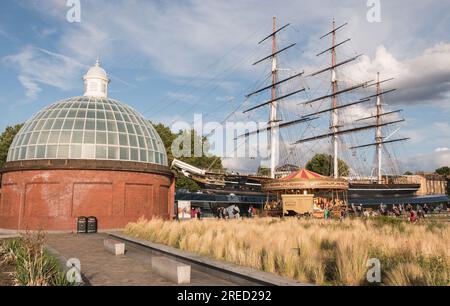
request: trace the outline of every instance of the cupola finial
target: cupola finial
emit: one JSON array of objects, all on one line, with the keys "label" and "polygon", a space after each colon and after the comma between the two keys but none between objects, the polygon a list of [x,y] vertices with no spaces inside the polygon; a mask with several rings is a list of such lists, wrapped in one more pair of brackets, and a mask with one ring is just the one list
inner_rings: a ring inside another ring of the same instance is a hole
[{"label": "cupola finial", "polygon": [[91,67],[84,77],[84,96],[104,97],[108,97],[108,86],[110,81],[105,70],[101,67],[99,55],[97,58],[95,66]]}]

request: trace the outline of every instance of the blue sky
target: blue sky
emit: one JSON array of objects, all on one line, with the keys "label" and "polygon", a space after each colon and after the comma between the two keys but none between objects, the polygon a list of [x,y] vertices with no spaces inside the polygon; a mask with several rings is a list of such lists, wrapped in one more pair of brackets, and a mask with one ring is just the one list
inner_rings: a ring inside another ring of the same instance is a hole
[{"label": "blue sky", "polygon": [[[69,23],[66,19],[68,8],[65,0],[5,0],[1,2],[0,19],[0,106],[2,110],[0,129],[26,120],[46,105],[67,97],[82,95],[82,76],[99,54],[103,65],[111,77],[110,96],[131,105],[151,120],[171,125],[178,120],[192,121],[194,113],[203,113],[205,121],[220,121],[241,103],[245,94],[256,88],[256,83],[267,67],[255,67],[251,65],[256,59],[269,54],[268,45],[258,46],[257,42],[271,31],[272,16],[276,14],[281,24],[292,23],[280,37],[280,46],[296,41],[297,45],[279,62],[284,66],[309,71],[327,65],[327,58],[318,59],[315,55],[328,44],[317,39],[328,31],[333,18],[339,23],[350,23],[340,35],[352,38],[341,57],[363,52],[364,56],[345,73],[355,79],[372,77],[376,71],[381,71],[384,76],[396,78],[392,85],[399,90],[386,101],[390,107],[404,109],[403,115],[407,120],[398,133],[402,136],[411,137],[411,141],[400,145],[397,154],[401,155],[401,170],[433,170],[439,166],[450,165],[450,2],[437,0],[410,1],[402,0],[391,1],[381,0],[381,23],[369,23],[366,17],[368,9],[365,1],[312,1],[306,0],[258,1],[254,0],[238,1],[202,0],[180,1],[106,0],[81,0],[81,23]],[[248,167],[248,161],[230,161],[227,166],[238,169]],[[236,120],[255,119],[236,114]],[[265,112],[255,112],[254,117],[264,118]],[[354,113],[365,113],[360,109],[355,109]],[[259,101],[250,101],[251,106]]]}]

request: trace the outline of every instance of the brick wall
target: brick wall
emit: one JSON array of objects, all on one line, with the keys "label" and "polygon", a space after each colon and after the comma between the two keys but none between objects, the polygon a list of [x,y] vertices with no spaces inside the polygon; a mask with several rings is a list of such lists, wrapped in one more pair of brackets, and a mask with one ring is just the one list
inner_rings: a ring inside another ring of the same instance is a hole
[{"label": "brick wall", "polygon": [[173,179],[170,175],[120,171],[96,170],[33,170],[31,171],[16,171],[3,174],[3,181],[2,196],[0,200],[0,228],[7,229],[34,230],[41,229],[53,231],[59,231],[76,230],[76,219],[81,216],[97,216],[99,229],[112,229],[123,228],[127,223],[136,221],[141,217],[149,218],[156,217],[171,218],[174,198]]}]

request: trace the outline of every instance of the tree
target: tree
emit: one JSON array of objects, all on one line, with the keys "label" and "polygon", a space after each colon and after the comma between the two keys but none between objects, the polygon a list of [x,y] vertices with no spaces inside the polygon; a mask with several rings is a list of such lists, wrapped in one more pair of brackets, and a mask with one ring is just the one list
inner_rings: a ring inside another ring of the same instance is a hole
[{"label": "tree", "polygon": [[403,174],[407,176],[413,175],[414,174],[410,171],[407,171]]},{"label": "tree", "polygon": [[162,141],[165,147],[168,156],[169,164],[173,159],[173,155],[171,149],[172,144],[173,142],[176,138],[176,134],[172,133],[172,132],[169,127],[166,126],[160,123],[156,125],[153,125],[155,129],[161,138]]},{"label": "tree", "polygon": [[261,176],[270,176],[271,172],[270,174],[270,169],[268,167],[260,166],[257,171],[257,174]]},{"label": "tree", "polygon": [[[173,162],[174,156],[172,149],[172,143],[179,137],[189,137],[190,141],[191,141],[189,150],[190,152],[189,156],[183,156],[177,159],[192,165],[203,169],[220,170],[224,170],[220,157],[203,153],[200,157],[195,157],[194,150],[195,146],[200,146],[203,148],[203,152],[209,152],[210,148],[207,138],[199,135],[195,130],[187,131],[180,131],[177,133],[173,133],[170,128],[161,123],[154,126],[163,141],[168,157],[169,163]],[[187,189],[191,191],[201,190],[197,183],[181,174],[177,173],[176,176],[176,189]]]},{"label": "tree", "polygon": [[[190,151],[188,156],[183,156],[179,158],[182,161],[192,165],[203,169],[218,170],[224,170],[221,158],[213,155],[209,154],[210,149],[210,145],[206,137],[201,136],[196,133],[195,129],[190,131],[180,131],[175,135],[175,139],[185,137],[190,140],[190,148],[188,148]],[[195,147],[201,148],[199,157],[195,155],[200,152],[195,152]],[[185,148],[180,148],[178,149],[182,150]],[[173,153],[171,150],[171,154]]]},{"label": "tree", "polygon": [[450,176],[450,167],[446,166],[442,167],[438,169],[437,168],[435,172],[440,175],[446,176]]},{"label": "tree", "polygon": [[0,136],[0,168],[3,167],[6,162],[9,149],[11,145],[14,138],[20,130],[22,128],[23,124],[17,124],[19,125],[12,126],[8,126],[5,130]]},{"label": "tree", "polygon": [[[306,169],[325,176],[332,176],[334,172],[333,165],[333,156],[326,154],[316,154],[306,165]],[[339,159],[338,162],[339,172],[339,176],[349,176],[349,168],[347,164],[343,160]]]}]

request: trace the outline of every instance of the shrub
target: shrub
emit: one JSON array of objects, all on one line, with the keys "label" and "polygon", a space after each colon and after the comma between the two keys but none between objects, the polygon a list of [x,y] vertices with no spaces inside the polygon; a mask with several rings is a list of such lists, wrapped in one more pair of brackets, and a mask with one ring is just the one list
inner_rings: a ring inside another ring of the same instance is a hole
[{"label": "shrub", "polygon": [[41,232],[34,234],[27,233],[20,238],[5,241],[0,246],[0,264],[12,264],[16,267],[12,275],[15,286],[68,286],[72,284],[67,281],[65,275],[61,269],[57,260],[44,249],[45,234]]},{"label": "shrub", "polygon": [[337,221],[288,218],[282,220],[269,218],[238,220],[194,220],[187,222],[176,222],[157,220],[140,220],[127,226],[125,231],[128,235],[161,243],[209,257],[285,276],[303,282],[324,285],[366,285],[367,262],[368,258],[377,258],[381,261],[382,285],[449,285],[450,253],[450,232],[447,225],[434,226],[432,231],[427,224],[412,224],[391,218],[382,217],[368,220],[352,219]]}]

